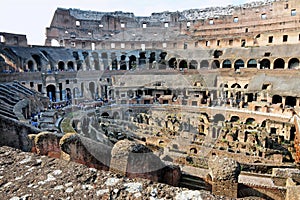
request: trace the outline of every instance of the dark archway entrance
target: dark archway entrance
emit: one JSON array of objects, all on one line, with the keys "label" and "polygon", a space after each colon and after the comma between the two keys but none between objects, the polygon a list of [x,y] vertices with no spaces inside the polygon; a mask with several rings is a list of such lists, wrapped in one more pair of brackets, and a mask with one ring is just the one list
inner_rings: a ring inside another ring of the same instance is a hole
[{"label": "dark archway entrance", "polygon": [[61,71],[64,71],[65,69],[65,63],[63,61],[59,61],[58,65],[58,69]]},{"label": "dark archway entrance", "polygon": [[168,66],[171,68],[176,69],[177,67],[177,63],[176,58],[171,58],[168,62]]},{"label": "dark archway entrance", "polygon": [[250,59],[247,64],[247,68],[257,68],[257,61],[254,59]]},{"label": "dark archway entrance", "polygon": [[239,70],[239,69],[244,67],[244,61],[240,59],[236,61],[234,65],[235,70]]},{"label": "dark archway entrance", "polygon": [[137,68],[136,67],[136,56],[132,55],[129,57],[129,70]]},{"label": "dark archway entrance", "polygon": [[179,69],[182,70],[187,68],[187,62],[185,60],[181,60],[183,61],[180,61],[179,65]]},{"label": "dark archway entrance", "polygon": [[274,63],[274,69],[284,69],[285,63],[283,59],[279,58],[275,60]]},{"label": "dark archway entrance", "polygon": [[288,66],[289,69],[294,69],[299,68],[299,59],[295,58],[293,58],[289,61]]},{"label": "dark archway entrance", "polygon": [[225,60],[223,63],[222,68],[231,68],[231,64],[232,65],[230,60]]},{"label": "dark archway entrance", "polygon": [[56,87],[53,85],[48,85],[46,88],[47,92],[47,96],[48,96],[51,102],[56,102],[56,95],[55,97],[56,91]]},{"label": "dark archway entrance", "polygon": [[260,69],[270,69],[270,61],[268,59],[264,59],[260,61]]}]

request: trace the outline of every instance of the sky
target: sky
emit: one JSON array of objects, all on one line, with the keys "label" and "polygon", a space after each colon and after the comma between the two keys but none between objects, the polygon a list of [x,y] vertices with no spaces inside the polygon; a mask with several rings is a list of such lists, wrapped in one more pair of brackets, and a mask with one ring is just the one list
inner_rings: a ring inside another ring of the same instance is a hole
[{"label": "sky", "polygon": [[133,12],[137,16],[150,16],[152,12],[173,11],[182,11],[187,9],[204,8],[214,6],[241,5],[250,1],[248,0],[6,0],[1,2],[0,11],[0,32],[14,33],[27,35],[28,43],[32,45],[43,45],[46,37],[45,34],[46,27],[49,27],[55,11],[58,7],[63,8],[75,8],[83,10],[89,10],[105,12],[121,11],[126,12]]}]

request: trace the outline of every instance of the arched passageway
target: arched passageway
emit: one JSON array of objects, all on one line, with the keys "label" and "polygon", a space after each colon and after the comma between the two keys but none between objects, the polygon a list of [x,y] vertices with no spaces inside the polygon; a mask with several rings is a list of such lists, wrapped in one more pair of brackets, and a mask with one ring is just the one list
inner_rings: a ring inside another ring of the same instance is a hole
[{"label": "arched passageway", "polygon": [[89,88],[92,99],[95,99],[95,83],[94,82],[90,82],[89,84]]},{"label": "arched passageway", "polygon": [[69,71],[73,71],[74,69],[74,63],[71,61],[70,60],[67,64],[68,68]]},{"label": "arched passageway", "polygon": [[222,68],[231,68],[232,66],[232,65],[231,61],[227,59],[228,60],[223,61]]},{"label": "arched passageway", "polygon": [[196,60],[192,60],[189,65],[189,69],[197,69],[198,67],[198,62]]},{"label": "arched passageway", "polygon": [[130,69],[135,69],[137,67],[136,60],[136,56],[132,55],[129,57],[129,69],[132,70]]},{"label": "arched passageway", "polygon": [[270,69],[270,60],[266,59],[264,59],[259,62],[260,64],[260,69]]},{"label": "arched passageway", "polygon": [[239,70],[239,69],[244,67],[244,61],[240,59],[236,61],[234,65],[235,70]]},{"label": "arched passageway", "polygon": [[288,68],[291,69],[295,69],[299,68],[299,59],[295,58],[293,58],[289,61],[288,66]]},{"label": "arched passageway", "polygon": [[172,57],[174,58],[171,58],[168,62],[168,66],[171,68],[176,69],[177,67],[177,63],[176,58]]},{"label": "arched passageway", "polygon": [[28,71],[33,72],[34,70],[34,64],[32,60],[29,60],[27,64],[28,66]]},{"label": "arched passageway", "polygon": [[55,86],[51,84],[52,85],[48,85],[46,88],[47,92],[47,95],[51,102],[56,102],[56,95],[55,97],[56,91],[56,87]]},{"label": "arched passageway", "polygon": [[35,61],[37,66],[37,70],[40,71],[41,71],[42,66],[41,59],[39,55],[34,54],[33,56],[32,54],[32,57]]},{"label": "arched passageway", "polygon": [[126,56],[124,55],[121,56],[120,65],[120,70],[126,70],[127,69],[126,62]]},{"label": "arched passageway", "polygon": [[64,71],[65,69],[65,63],[63,61],[59,61],[58,65],[58,69],[61,71]]},{"label": "arched passageway", "polygon": [[272,104],[282,103],[282,97],[278,95],[273,95],[272,100]]},{"label": "arched passageway", "polygon": [[292,107],[296,106],[296,101],[297,103],[296,97],[288,96],[287,95],[285,105],[288,106]]},{"label": "arched passageway", "polygon": [[257,68],[257,61],[254,59],[250,59],[247,64],[247,68]]},{"label": "arched passageway", "polygon": [[283,59],[279,58],[275,60],[274,63],[274,69],[284,69],[285,63],[285,61]]},{"label": "arched passageway", "polygon": [[181,60],[179,64],[179,69],[182,70],[187,68],[187,62],[185,60]]},{"label": "arched passageway", "polygon": [[200,68],[208,68],[209,66],[209,62],[206,60],[202,60],[200,63]]},{"label": "arched passageway", "polygon": [[214,60],[212,63],[211,68],[214,69],[220,68],[220,62],[218,60]]}]

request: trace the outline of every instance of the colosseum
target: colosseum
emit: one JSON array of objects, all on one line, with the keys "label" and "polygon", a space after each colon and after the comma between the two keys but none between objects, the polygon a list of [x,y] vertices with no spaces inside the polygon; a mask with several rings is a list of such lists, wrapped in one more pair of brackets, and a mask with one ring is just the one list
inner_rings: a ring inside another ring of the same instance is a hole
[{"label": "colosseum", "polygon": [[300,78],[300,7],[299,0],[267,0],[235,6],[214,7],[171,12],[152,13],[150,17],[141,17],[122,11],[104,12],[75,9],[57,8],[53,16],[50,26],[46,28],[46,37],[44,46],[28,45],[26,35],[0,32],[0,125],[0,146],[8,146],[37,154],[77,162],[98,169],[114,172],[130,178],[138,177],[175,186],[208,192],[213,195],[232,198],[283,199],[289,200],[300,199],[300,173],[300,89],[297,82]]}]

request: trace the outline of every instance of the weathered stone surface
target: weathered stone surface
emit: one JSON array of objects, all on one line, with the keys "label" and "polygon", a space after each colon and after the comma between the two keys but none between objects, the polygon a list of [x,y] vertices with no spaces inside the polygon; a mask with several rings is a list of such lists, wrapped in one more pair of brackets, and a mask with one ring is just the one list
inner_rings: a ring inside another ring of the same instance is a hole
[{"label": "weathered stone surface", "polygon": [[209,161],[208,164],[210,171],[211,172],[213,181],[231,181],[237,183],[238,181],[238,177],[241,171],[240,164],[233,159],[227,158],[222,158],[215,156],[216,157],[212,157]]},{"label": "weathered stone surface", "polygon": [[204,199],[213,200],[222,198],[212,195],[206,191],[196,191],[188,190],[183,188],[175,187],[142,179],[131,179],[123,177],[120,175],[105,171],[97,170],[93,168],[89,168],[83,165],[58,159],[51,158],[44,156],[38,156],[37,154],[27,153],[8,147],[0,147],[0,195],[2,200],[11,199],[187,199],[190,197],[193,199]]}]

